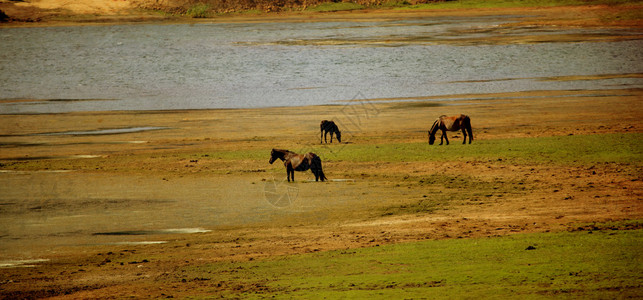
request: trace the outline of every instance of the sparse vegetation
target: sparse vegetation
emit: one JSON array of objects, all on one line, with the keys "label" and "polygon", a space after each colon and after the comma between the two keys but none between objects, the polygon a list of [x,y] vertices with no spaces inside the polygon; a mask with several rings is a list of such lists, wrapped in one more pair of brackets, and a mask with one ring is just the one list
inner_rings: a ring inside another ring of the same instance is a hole
[{"label": "sparse vegetation", "polygon": [[442,1],[438,0],[402,1],[395,0],[387,1],[371,0],[349,1],[328,1],[320,0],[303,2],[294,0],[278,1],[238,1],[204,0],[197,4],[189,1],[176,1],[165,4],[159,4],[158,1],[142,2],[138,5],[144,8],[167,11],[175,13],[180,12],[192,17],[201,18],[223,13],[240,13],[250,11],[259,11],[263,12],[284,11],[331,12],[370,9],[446,9],[469,8],[484,8],[533,7],[540,7],[574,5],[596,5],[600,4],[613,5],[632,4],[641,3],[641,1],[609,0],[549,0],[545,1],[531,0],[526,1],[514,0],[493,0],[489,1],[477,0]]},{"label": "sparse vegetation", "polygon": [[206,18],[210,16],[210,6],[206,4],[202,3],[199,3],[194,5],[187,10],[186,15],[191,17],[194,18]]},{"label": "sparse vegetation", "polygon": [[[473,145],[461,145],[461,139],[451,137],[449,146],[430,146],[427,142],[372,144],[349,144],[341,145],[341,149],[318,146],[308,148],[322,157],[326,163],[331,162],[394,162],[427,161],[492,161],[500,163],[526,164],[541,163],[568,165],[590,166],[597,163],[607,163],[640,164],[640,158],[643,154],[642,142],[643,134],[636,133],[618,134],[577,135],[534,138],[518,138],[474,141]],[[99,166],[104,169],[128,170],[134,172],[144,171],[148,167],[137,164],[136,161],[147,159],[147,154],[132,156],[114,156],[109,159],[97,158],[80,161],[76,159],[44,160],[27,160],[9,163],[4,167],[18,170],[67,169],[92,169]],[[204,153],[185,153],[156,159],[163,166],[172,167],[174,161],[199,159],[203,162],[212,161],[251,161],[264,162],[269,153],[262,149],[241,149],[232,151],[215,151]]]}]

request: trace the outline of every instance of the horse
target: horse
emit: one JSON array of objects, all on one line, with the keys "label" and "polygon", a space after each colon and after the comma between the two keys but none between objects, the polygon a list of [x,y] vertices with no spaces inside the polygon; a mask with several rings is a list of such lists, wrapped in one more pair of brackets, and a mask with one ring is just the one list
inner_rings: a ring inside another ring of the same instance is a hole
[{"label": "horse", "polygon": [[450,116],[443,115],[438,118],[433,124],[431,128],[428,132],[429,139],[428,141],[430,145],[433,145],[435,141],[435,135],[438,130],[442,131],[440,146],[443,144],[443,138],[448,146],[449,143],[446,131],[456,131],[461,130],[464,136],[463,144],[466,144],[467,132],[469,137],[469,145],[473,141],[473,136],[470,118],[467,116],[462,114],[455,116]]},{"label": "horse", "polygon": [[321,159],[316,154],[309,152],[305,154],[298,154],[288,150],[276,149],[272,149],[269,163],[272,164],[276,159],[280,159],[283,161],[287,171],[287,178],[289,183],[291,179],[294,183],[294,171],[307,171],[309,168],[315,176],[315,180],[317,181],[321,180],[322,182],[327,179],[322,169]]},{"label": "horse", "polygon": [[[329,132],[331,136],[330,140],[332,144],[333,138],[333,133],[335,134],[339,143],[341,143],[341,133],[337,126],[333,121],[323,120],[320,125],[321,136],[320,137],[320,143],[326,142],[327,143],[326,137]],[[322,140],[323,137],[323,142]]]}]

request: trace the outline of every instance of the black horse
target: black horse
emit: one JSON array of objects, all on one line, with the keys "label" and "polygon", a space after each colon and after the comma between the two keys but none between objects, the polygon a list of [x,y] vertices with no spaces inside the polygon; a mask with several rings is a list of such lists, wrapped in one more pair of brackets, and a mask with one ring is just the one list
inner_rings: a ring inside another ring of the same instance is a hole
[{"label": "black horse", "polygon": [[322,169],[321,159],[316,154],[309,152],[305,154],[299,154],[286,150],[276,149],[272,149],[269,163],[272,164],[276,159],[280,159],[283,161],[287,171],[287,177],[288,181],[292,180],[294,183],[294,171],[305,171],[310,169],[315,176],[315,181],[323,181],[327,179]]},{"label": "black horse", "polygon": [[327,143],[326,137],[329,132],[331,136],[331,137],[330,140],[332,144],[333,138],[333,134],[335,134],[339,143],[341,143],[341,133],[337,126],[333,121],[323,120],[320,125],[321,136],[320,137],[320,143],[326,142]]}]

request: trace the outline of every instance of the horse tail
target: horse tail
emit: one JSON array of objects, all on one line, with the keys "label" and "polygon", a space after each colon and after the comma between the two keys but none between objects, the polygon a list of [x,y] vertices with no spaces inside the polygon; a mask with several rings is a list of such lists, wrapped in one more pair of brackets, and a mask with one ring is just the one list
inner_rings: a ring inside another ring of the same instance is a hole
[{"label": "horse tail", "polygon": [[327,179],[323,171],[322,166],[322,162],[319,156],[313,154],[312,162],[311,167],[311,171],[315,174],[316,180],[319,179],[322,181],[324,181]]},{"label": "horse tail", "polygon": [[471,122],[469,116],[467,116],[465,115],[464,121],[464,125],[468,133],[469,137],[469,142],[470,144],[473,140],[473,135]]}]

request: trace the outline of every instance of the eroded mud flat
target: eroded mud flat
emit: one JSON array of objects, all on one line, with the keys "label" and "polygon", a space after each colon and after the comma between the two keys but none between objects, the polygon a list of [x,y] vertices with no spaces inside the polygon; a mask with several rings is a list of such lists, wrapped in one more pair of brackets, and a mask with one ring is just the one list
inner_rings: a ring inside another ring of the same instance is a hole
[{"label": "eroded mud flat", "polygon": [[[306,224],[325,223],[366,214],[387,215],[390,208],[416,198],[431,198],[449,191],[423,186],[423,182],[448,170],[454,164],[489,180],[497,175],[513,182],[523,175],[527,167],[502,158],[469,158],[469,163],[456,160],[468,148],[459,149],[459,133],[453,133],[451,139],[456,159],[431,158],[444,149],[426,145],[426,131],[434,116],[465,112],[472,117],[475,137],[472,149],[487,141],[518,138],[640,132],[636,104],[642,97],[639,89],[557,91],[439,96],[439,101],[432,97],[364,99],[333,106],[290,107],[261,109],[142,112],[97,112],[61,114],[5,115],[1,140],[2,162],[0,204],[3,255],[6,260],[39,258],[55,248],[163,241],[172,235],[201,234],[206,232],[173,229],[199,228],[208,231],[239,226],[256,226],[260,224]],[[313,151],[322,156],[329,182],[317,183],[310,173],[296,173],[296,183],[285,183],[285,171],[280,164],[268,165],[269,150],[276,147],[301,152]],[[344,131],[343,143],[319,144],[318,120],[331,118],[341,124]],[[378,156],[378,152],[390,147],[398,147],[414,155],[407,158]],[[164,129],[160,130],[104,130],[99,128]],[[522,194],[520,200],[539,196]],[[405,181],[412,175],[414,184]],[[62,134],[39,134],[43,132],[54,132]],[[568,193],[561,198],[576,196]]]}]

